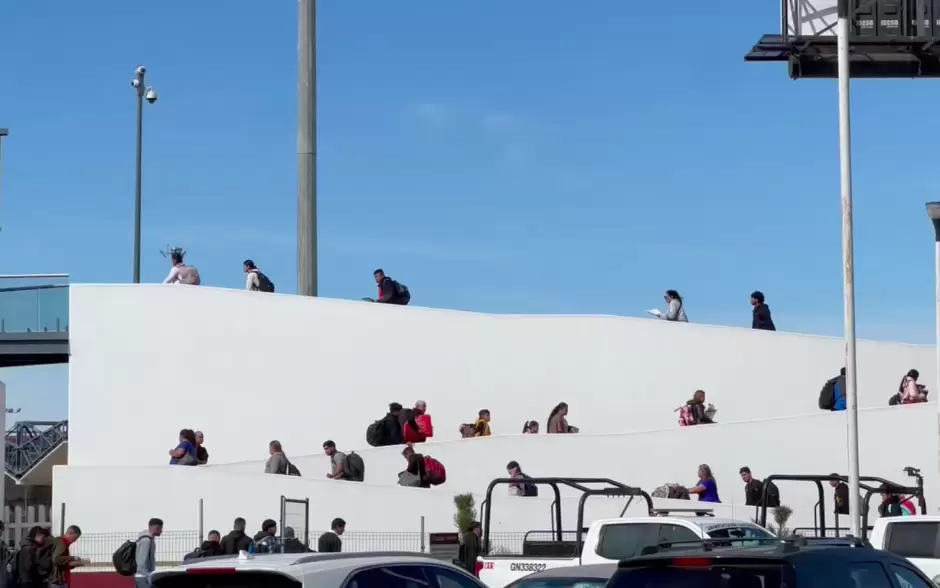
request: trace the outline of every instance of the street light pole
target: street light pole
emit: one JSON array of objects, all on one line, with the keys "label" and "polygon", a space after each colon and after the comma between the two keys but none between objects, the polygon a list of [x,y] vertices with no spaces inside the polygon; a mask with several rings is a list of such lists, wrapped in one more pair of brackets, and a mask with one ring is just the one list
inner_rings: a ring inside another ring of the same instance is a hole
[{"label": "street light pole", "polygon": [[5,137],[9,135],[9,130],[5,128],[0,128],[0,193],[2,193],[2,144]]},{"label": "street light pole", "polygon": [[157,101],[157,94],[153,88],[145,85],[146,66],[138,66],[135,71],[135,77],[131,84],[135,88],[137,97],[136,155],[136,181],[134,219],[134,254],[133,283],[140,283],[140,270],[142,190],[142,144],[143,122],[143,102],[145,98],[151,105]]},{"label": "street light pole", "polygon": [[940,390],[940,202],[928,202],[926,206],[928,218],[932,221],[933,226],[935,230],[935,274],[936,338],[935,342],[937,389]]},{"label": "street light pole", "polygon": [[858,426],[856,345],[855,322],[853,209],[852,192],[850,97],[850,50],[849,0],[838,0],[837,17],[837,53],[838,75],[840,176],[842,220],[842,243],[844,294],[844,326],[845,348],[847,441],[848,447],[849,511],[851,534],[861,538],[860,472]]},{"label": "street light pole", "polygon": [[316,105],[316,0],[298,0],[298,119],[297,142],[298,168],[297,191],[297,291],[298,295],[318,296],[317,240],[317,179],[316,156],[317,132]]}]

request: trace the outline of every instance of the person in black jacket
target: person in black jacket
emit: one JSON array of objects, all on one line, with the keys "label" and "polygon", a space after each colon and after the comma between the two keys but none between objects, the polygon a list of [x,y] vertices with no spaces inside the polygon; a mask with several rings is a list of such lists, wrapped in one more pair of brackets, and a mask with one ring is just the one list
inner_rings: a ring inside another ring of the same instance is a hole
[{"label": "person in black jacket", "polygon": [[283,547],[285,553],[306,553],[312,551],[303,542],[296,538],[295,531],[291,526],[285,526],[283,530]]},{"label": "person in black jacket", "polygon": [[331,530],[324,533],[318,538],[318,552],[325,553],[338,553],[342,551],[342,541],[340,537],[345,531],[346,522],[341,518],[335,518],[331,524]]},{"label": "person in black jacket", "polygon": [[407,305],[410,301],[410,294],[406,288],[394,280],[385,275],[383,269],[377,269],[374,273],[375,282],[378,286],[378,297],[374,302],[381,303],[399,305]]},{"label": "person in black jacket", "polygon": [[485,555],[486,551],[482,543],[482,527],[479,522],[474,521],[466,532],[462,535],[460,544],[458,550],[458,558],[454,563],[461,566],[471,573],[475,573],[475,568],[478,556]]},{"label": "person in black jacket", "polygon": [[233,526],[233,530],[221,539],[221,547],[224,554],[229,555],[236,555],[241,551],[247,551],[252,543],[251,538],[245,534],[246,520],[240,517],[234,520]]},{"label": "person in black jacket", "polygon": [[396,402],[389,404],[389,411],[383,419],[384,439],[386,445],[399,445],[404,443],[401,415],[403,411],[402,405]]},{"label": "person in black jacket", "polygon": [[765,303],[765,298],[763,293],[759,291],[754,291],[751,295],[750,301],[753,308],[752,329],[775,331],[776,329],[771,316],[771,312],[769,308]]},{"label": "person in black jacket", "polygon": [[28,531],[27,536],[16,555],[16,571],[15,586],[26,588],[42,588],[46,587],[45,576],[49,571],[40,569],[40,551],[43,547],[47,536],[43,527],[35,526]]}]

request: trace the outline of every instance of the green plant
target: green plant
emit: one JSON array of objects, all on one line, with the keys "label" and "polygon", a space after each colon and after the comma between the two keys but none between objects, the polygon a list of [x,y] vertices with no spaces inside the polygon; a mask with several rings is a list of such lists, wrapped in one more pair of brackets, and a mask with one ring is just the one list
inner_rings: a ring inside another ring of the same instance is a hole
[{"label": "green plant", "polygon": [[[793,535],[792,531],[786,526],[793,513],[793,509],[785,504],[771,509],[773,520],[775,524],[769,523],[766,526],[767,530],[780,537],[787,537]],[[751,521],[758,525],[761,523],[755,518]]]},{"label": "green plant", "polygon": [[474,496],[469,493],[455,495],[453,500],[456,508],[456,512],[453,519],[455,525],[460,533],[469,531],[470,526],[477,518],[477,514]]}]

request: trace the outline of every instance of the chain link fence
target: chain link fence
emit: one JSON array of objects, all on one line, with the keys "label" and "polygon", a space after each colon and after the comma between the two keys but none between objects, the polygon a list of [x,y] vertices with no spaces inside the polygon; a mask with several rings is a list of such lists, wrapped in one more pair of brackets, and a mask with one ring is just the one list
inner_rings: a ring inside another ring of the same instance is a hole
[{"label": "chain link fence", "polygon": [[[421,552],[423,547],[428,545],[428,533],[414,532],[391,532],[347,531],[342,536],[344,552],[383,551],[402,551]],[[72,547],[72,554],[90,560],[92,565],[76,571],[91,572],[113,571],[112,555],[124,541],[137,539],[141,532],[84,534]],[[185,555],[198,548],[202,540],[199,531],[166,531],[156,541],[158,567],[171,567],[179,564]],[[521,553],[525,532],[495,532],[490,534],[491,553]],[[327,530],[310,530],[306,537],[312,549],[316,550],[317,540]],[[301,541],[304,537],[300,528],[295,528],[296,537]]]}]

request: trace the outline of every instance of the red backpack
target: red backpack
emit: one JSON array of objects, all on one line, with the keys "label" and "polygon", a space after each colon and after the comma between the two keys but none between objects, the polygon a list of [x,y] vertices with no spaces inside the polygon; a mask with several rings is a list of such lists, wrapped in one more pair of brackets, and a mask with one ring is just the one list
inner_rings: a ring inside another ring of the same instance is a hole
[{"label": "red backpack", "polygon": [[425,468],[427,475],[427,481],[429,484],[434,486],[442,484],[446,481],[446,470],[442,463],[435,459],[429,456],[425,456],[424,460],[425,464]]}]

